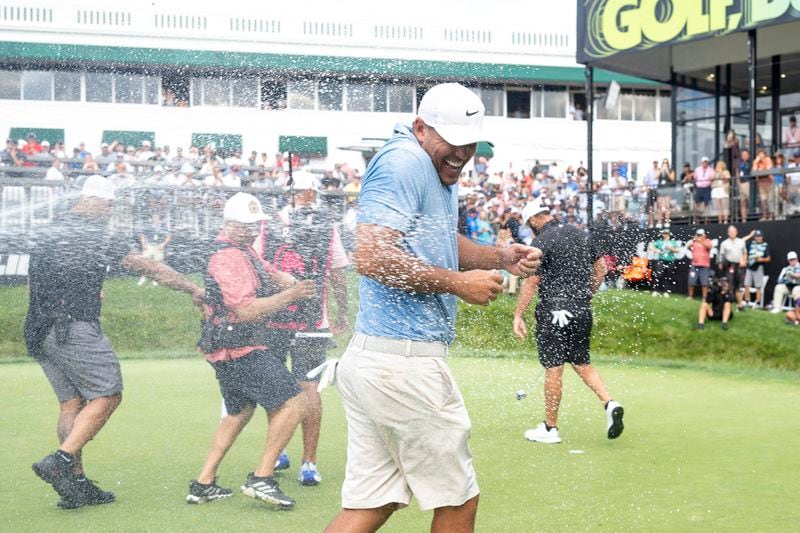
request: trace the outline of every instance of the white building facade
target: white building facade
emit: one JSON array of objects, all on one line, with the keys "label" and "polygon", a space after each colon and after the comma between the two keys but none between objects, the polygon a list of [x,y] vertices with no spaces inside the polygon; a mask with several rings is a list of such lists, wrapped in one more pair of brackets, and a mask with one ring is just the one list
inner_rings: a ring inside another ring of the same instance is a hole
[{"label": "white building facade", "polygon": [[[36,130],[65,142],[68,148],[83,142],[94,152],[102,141],[153,139],[157,145],[183,149],[212,140],[224,146],[267,153],[270,158],[294,139],[322,166],[344,161],[363,169],[364,161],[360,152],[342,149],[388,138],[396,121],[410,123],[425,88],[443,81],[458,81],[478,91],[487,108],[486,135],[495,145],[493,167],[526,168],[537,159],[544,163],[575,164],[586,161],[586,123],[579,118],[586,107],[584,72],[575,62],[575,2],[511,1],[488,5],[470,1],[445,0],[430,6],[411,0],[403,13],[364,7],[362,2],[320,3],[300,0],[287,5],[227,2],[223,4],[130,2],[117,5],[92,1],[29,2],[13,1],[0,6],[0,130],[19,137],[21,131]],[[646,170],[652,160],[668,157],[670,146],[670,88],[634,78],[595,71],[600,94],[613,78],[623,87],[617,108],[610,112],[596,105],[594,175],[606,175],[612,162],[625,162]]]}]

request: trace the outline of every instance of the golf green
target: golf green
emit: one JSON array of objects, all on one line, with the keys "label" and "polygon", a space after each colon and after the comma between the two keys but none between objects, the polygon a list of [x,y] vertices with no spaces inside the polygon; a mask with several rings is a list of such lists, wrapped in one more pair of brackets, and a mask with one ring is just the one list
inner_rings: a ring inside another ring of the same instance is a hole
[{"label": "golf green", "polygon": [[[626,365],[604,361],[598,366],[608,386],[626,408],[626,431],[616,442],[605,439],[605,418],[600,404],[572,373],[567,375],[560,427],[564,442],[558,446],[525,442],[522,432],[542,420],[541,386],[525,400],[516,402],[513,394],[537,373],[538,365],[526,360],[455,358],[450,360],[473,420],[472,448],[482,491],[478,515],[478,531],[649,530],[791,530],[797,527],[800,511],[796,501],[800,468],[800,391],[796,375],[708,368]],[[297,463],[282,477],[282,488],[299,502],[295,511],[277,512],[235,491],[233,499],[195,507],[183,503],[189,481],[198,473],[219,416],[219,395],[211,368],[198,358],[175,360],[123,360],[126,389],[121,407],[85,453],[88,474],[104,488],[116,491],[118,501],[110,505],[66,511],[56,508],[57,495],[33,474],[29,465],[54,449],[57,404],[38,365],[29,362],[0,365],[0,433],[3,437],[3,488],[0,500],[0,529],[7,531],[320,531],[338,509],[346,452],[346,427],[338,394],[332,388],[324,392],[325,414],[318,462],[325,481],[318,487],[300,488],[295,480]],[[263,445],[266,423],[263,413],[253,418],[221,466],[220,484],[236,489],[255,465]],[[384,531],[426,531],[432,515],[419,512],[413,504],[390,519]],[[288,448],[293,461],[299,459],[299,434]]]}]

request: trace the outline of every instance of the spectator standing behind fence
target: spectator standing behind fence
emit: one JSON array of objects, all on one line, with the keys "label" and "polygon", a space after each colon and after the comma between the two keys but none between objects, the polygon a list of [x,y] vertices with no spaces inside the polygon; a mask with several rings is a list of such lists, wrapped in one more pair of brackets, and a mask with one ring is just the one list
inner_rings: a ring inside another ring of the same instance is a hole
[{"label": "spectator standing behind fence", "polygon": [[726,163],[734,176],[738,176],[739,163],[741,162],[741,150],[739,140],[734,130],[730,129],[727,133],[723,151]]},{"label": "spectator standing behind fence", "polygon": [[658,175],[657,214],[657,222],[656,227],[670,227],[671,203],[671,199],[670,190],[674,188],[674,184],[676,178],[674,169],[670,168],[670,163],[668,159],[663,159]]},{"label": "spectator standing behind fence", "polygon": [[711,187],[714,176],[714,171],[709,164],[709,158],[705,156],[701,158],[701,165],[696,168],[694,172],[693,179],[695,187],[695,194],[696,206],[704,216],[704,222],[708,224],[708,206],[711,201]]},{"label": "spectator standing behind fence", "polygon": [[800,128],[798,128],[796,116],[793,115],[789,117],[789,124],[784,134],[783,143],[783,148],[791,153],[796,150],[800,150]]},{"label": "spectator standing behind fence", "polygon": [[[796,214],[800,209],[800,172],[794,172],[786,175],[787,197],[788,206],[785,210],[786,214]],[[794,158],[793,162],[789,163],[788,168],[800,168],[800,149],[793,154]]]},{"label": "spectator standing behind fence", "polygon": [[705,301],[708,291],[708,287],[710,276],[710,251],[713,245],[711,241],[706,234],[705,230],[701,228],[696,230],[695,237],[687,246],[692,255],[691,264],[689,271],[688,286],[688,299],[693,298],[695,286],[701,287],[702,299]]},{"label": "spectator standing behind fence", "polygon": [[652,161],[652,167],[646,174],[644,179],[643,186],[646,192],[646,205],[648,221],[648,227],[652,228],[654,225],[655,214],[658,206],[658,184],[660,171],[658,161]]},{"label": "spectator standing behind fence", "polygon": [[[758,191],[760,210],[760,220],[768,220],[773,218],[770,199],[774,178],[770,173],[766,175],[760,175],[756,177]],[[763,148],[757,151],[756,158],[753,163],[752,171],[764,171],[773,168],[774,163]]]},{"label": "spectator standing behind fence", "polygon": [[[740,212],[741,216],[741,221],[747,221],[747,214],[749,210],[749,206],[751,194],[752,181],[749,177],[752,171],[752,164],[750,151],[747,149],[743,149],[740,154],[740,158],[736,183],[739,195]],[[745,180],[744,176],[748,176]]]},{"label": "spectator standing behind fence", "polygon": [[774,291],[771,313],[777,313],[781,312],[783,306],[783,302],[787,295],[791,295],[791,301],[800,299],[800,264],[796,251],[790,251],[787,255],[788,265],[782,269],[777,281]]},{"label": "spectator standing behind fence", "polygon": [[654,255],[654,259],[651,264],[654,276],[654,296],[660,292],[667,296],[675,287],[675,279],[676,255],[680,250],[680,244],[671,237],[670,229],[662,229],[661,238],[652,242],[649,247],[650,252]]},{"label": "spectator standing behind fence", "polygon": [[748,252],[748,266],[745,277],[745,288],[744,295],[748,304],[750,301],[750,287],[756,288],[755,302],[761,302],[761,292],[764,288],[765,264],[771,263],[771,254],[768,243],[764,241],[764,237],[761,230],[756,230],[754,234],[754,240],[750,244]]},{"label": "spectator standing behind fence", "polygon": [[[774,212],[773,216],[781,217],[784,213],[784,204],[788,201],[786,183],[786,176],[780,172],[773,175],[774,181],[774,186],[771,191],[770,196],[770,203],[773,207]],[[785,169],[787,166],[783,153],[778,151],[773,154],[773,168],[780,169]]]},{"label": "spectator standing behind fence", "polygon": [[729,206],[729,189],[731,176],[724,161],[721,160],[716,163],[712,184],[711,197],[713,199],[719,223],[724,224],[728,224]]}]

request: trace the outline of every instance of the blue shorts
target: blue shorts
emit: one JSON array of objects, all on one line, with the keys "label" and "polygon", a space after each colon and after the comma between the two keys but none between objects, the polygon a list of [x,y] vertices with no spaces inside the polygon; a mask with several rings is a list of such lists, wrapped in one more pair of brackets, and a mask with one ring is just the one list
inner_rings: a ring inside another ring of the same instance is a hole
[{"label": "blue shorts", "polygon": [[707,204],[711,203],[711,187],[705,187],[701,188],[697,188],[695,192],[695,199],[697,203]]},{"label": "blue shorts", "polygon": [[689,273],[688,286],[696,286],[707,287],[709,284],[710,272],[710,268],[708,267],[690,266]]}]

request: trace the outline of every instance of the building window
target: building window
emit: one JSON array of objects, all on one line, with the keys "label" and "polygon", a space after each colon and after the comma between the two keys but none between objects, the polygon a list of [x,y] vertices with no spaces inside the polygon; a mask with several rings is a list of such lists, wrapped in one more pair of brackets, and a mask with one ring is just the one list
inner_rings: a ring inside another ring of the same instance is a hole
[{"label": "building window", "polygon": [[341,111],[343,100],[343,81],[336,79],[323,79],[319,81],[318,89],[319,105],[319,110],[336,111]]},{"label": "building window", "polygon": [[115,90],[114,93],[114,100],[116,103],[139,104],[143,103],[143,87],[144,77],[140,75],[126,74],[114,75]]},{"label": "building window", "polygon": [[108,73],[86,72],[86,100],[89,102],[112,102],[112,74]]},{"label": "building window", "polygon": [[373,87],[373,111],[378,112],[387,112],[387,85],[383,83],[379,83]]},{"label": "building window", "polygon": [[485,115],[488,116],[503,116],[503,109],[504,91],[502,87],[482,87],[480,90],[480,96],[486,110]]},{"label": "building window", "polygon": [[22,82],[22,98],[25,100],[53,100],[53,76],[52,72],[40,71],[24,71],[21,78]]},{"label": "building window", "polygon": [[297,80],[288,82],[288,103],[290,109],[309,110],[314,110],[316,107],[316,82],[313,80]]},{"label": "building window", "polygon": [[566,118],[568,109],[568,94],[565,88],[561,87],[545,87],[543,95],[543,105],[544,117],[551,118]]},{"label": "building window", "polygon": [[364,112],[369,112],[373,110],[373,86],[366,84],[347,84],[347,111]]},{"label": "building window", "polygon": [[255,78],[240,78],[231,80],[232,92],[232,102],[234,106],[241,107],[256,107],[256,103],[258,99],[258,80]]},{"label": "building window", "polygon": [[513,87],[509,87],[506,92],[507,108],[508,118],[531,118],[531,92],[530,88]]},{"label": "building window", "polygon": [[635,109],[635,120],[640,121],[656,121],[656,102],[655,91],[641,91],[637,91],[634,95]]},{"label": "building window", "polygon": [[77,72],[54,72],[54,99],[57,101],[81,101],[81,74]]},{"label": "building window", "polygon": [[158,105],[160,100],[161,86],[160,80],[158,77],[148,76],[145,79],[145,90],[144,88],[145,96],[145,104],[154,105]]},{"label": "building window", "polygon": [[660,91],[658,96],[660,116],[660,121],[665,122],[671,122],[671,97],[669,92]]},{"label": "building window", "polygon": [[414,87],[412,86],[400,85],[391,85],[387,87],[388,105],[388,111],[398,113],[413,113]]},{"label": "building window", "polygon": [[620,119],[623,120],[633,120],[634,116],[634,95],[629,91],[627,92],[622,92],[619,97]]},{"label": "building window", "polygon": [[287,105],[287,85],[285,81],[281,80],[277,80],[261,79],[261,101],[262,109],[273,110],[277,110],[286,109]]},{"label": "building window", "polygon": [[202,80],[203,94],[202,105],[217,106],[222,106],[226,107],[231,105],[231,84],[229,79],[217,78],[206,78]]},{"label": "building window", "polygon": [[0,99],[19,99],[21,92],[20,73],[15,71],[0,71]]},{"label": "building window", "polygon": [[531,96],[531,116],[535,118],[539,118],[543,116],[543,104],[542,106],[543,92],[544,92],[543,88],[540,84],[539,86],[533,88]]}]

